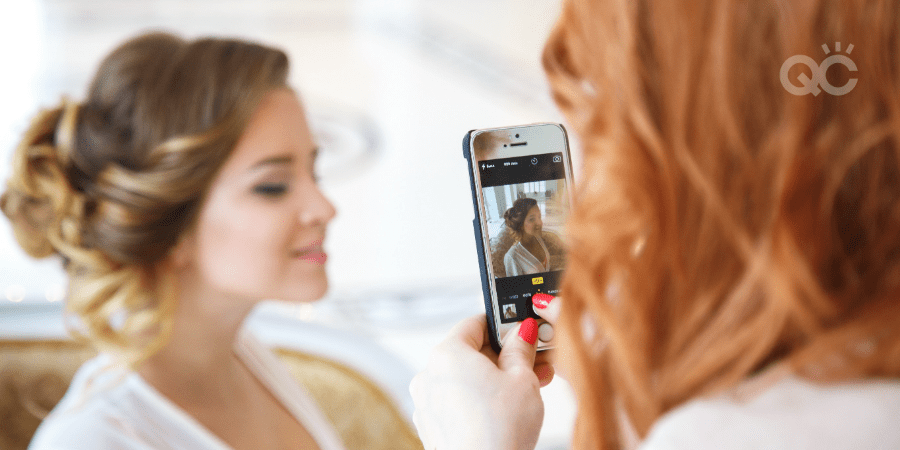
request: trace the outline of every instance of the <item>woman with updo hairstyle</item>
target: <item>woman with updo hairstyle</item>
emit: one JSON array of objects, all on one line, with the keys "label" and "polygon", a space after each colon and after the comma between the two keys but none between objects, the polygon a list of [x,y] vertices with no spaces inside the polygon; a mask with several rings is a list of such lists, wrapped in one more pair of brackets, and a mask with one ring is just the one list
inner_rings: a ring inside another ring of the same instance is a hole
[{"label": "woman with updo hairstyle", "polygon": [[186,40],[167,34],[146,34],[124,43],[103,60],[83,103],[69,100],[36,116],[14,154],[12,175],[0,202],[21,246],[33,257],[60,256],[69,278],[66,306],[73,332],[100,350],[100,356],[82,365],[63,400],[40,426],[31,449],[90,448],[142,449],[147,448],[344,448],[332,426],[269,349],[240,327],[245,317],[262,298],[306,302],[321,298],[327,287],[322,246],[326,227],[336,212],[317,187],[313,169],[316,151],[298,95],[287,86],[288,59],[282,51],[253,43],[227,39]]},{"label": "woman with updo hairstyle", "polygon": [[[669,0],[566,0],[544,49],[543,60],[554,98],[583,147],[582,168],[566,230],[569,252],[560,298],[533,298],[536,313],[555,327],[555,358],[535,354],[536,326],[531,318],[509,332],[499,356],[487,346],[484,316],[464,320],[433,352],[427,369],[413,379],[414,418],[427,449],[477,448],[534,449],[542,426],[544,405],[540,390],[558,369],[573,387],[578,408],[570,447],[579,450],[643,449],[900,449],[900,146],[900,2],[893,0]],[[793,64],[799,54],[816,65]]]},{"label": "woman with updo hairstyle", "polygon": [[541,211],[535,199],[524,197],[516,200],[511,207],[504,212],[505,225],[516,236],[516,241],[504,255],[503,259],[506,276],[526,275],[551,271],[551,254],[547,244],[545,243]]}]

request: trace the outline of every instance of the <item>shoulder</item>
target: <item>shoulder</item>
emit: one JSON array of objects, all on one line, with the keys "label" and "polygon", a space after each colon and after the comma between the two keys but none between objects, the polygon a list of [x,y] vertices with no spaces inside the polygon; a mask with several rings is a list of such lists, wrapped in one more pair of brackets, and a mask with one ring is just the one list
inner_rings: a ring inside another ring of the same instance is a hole
[{"label": "shoulder", "polygon": [[516,242],[508,248],[504,256],[504,262],[507,263],[515,262],[516,261],[515,257],[517,252],[519,252],[521,247],[522,247],[520,242]]},{"label": "shoulder", "polygon": [[114,417],[94,407],[88,407],[77,414],[49,419],[42,423],[28,448],[30,450],[61,450],[89,448],[96,449],[109,449],[142,450],[152,448],[133,438],[127,431],[126,425]]},{"label": "shoulder", "polygon": [[900,433],[895,420],[900,416],[900,381],[875,381],[825,385],[819,385],[791,377],[780,381],[752,399],[741,400],[729,395],[692,401],[669,412],[656,423],[641,446],[641,450],[680,449],[841,449],[846,448],[869,449],[900,449]]},{"label": "shoulder", "polygon": [[120,370],[110,370],[110,358],[101,356],[86,362],[77,372],[63,398],[39,427],[30,445],[28,450],[56,450],[82,448],[109,449],[141,449],[150,448],[133,439],[129,424],[117,412],[117,406],[124,390],[127,390],[127,372]]}]

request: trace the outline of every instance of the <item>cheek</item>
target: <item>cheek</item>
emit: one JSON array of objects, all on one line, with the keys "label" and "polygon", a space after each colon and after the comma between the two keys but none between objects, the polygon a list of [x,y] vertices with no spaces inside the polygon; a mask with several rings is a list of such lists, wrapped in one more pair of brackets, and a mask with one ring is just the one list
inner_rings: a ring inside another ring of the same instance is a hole
[{"label": "cheek", "polygon": [[279,275],[277,267],[286,256],[286,235],[282,220],[256,208],[220,208],[205,216],[200,238],[201,243],[200,254],[201,269],[209,281],[220,286],[243,290],[250,289],[257,283]]}]

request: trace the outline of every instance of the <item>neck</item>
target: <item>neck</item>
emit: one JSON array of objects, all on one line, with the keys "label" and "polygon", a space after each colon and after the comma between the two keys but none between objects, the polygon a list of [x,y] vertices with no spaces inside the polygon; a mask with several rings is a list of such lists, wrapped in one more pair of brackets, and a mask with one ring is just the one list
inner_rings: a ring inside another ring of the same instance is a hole
[{"label": "neck", "polygon": [[164,393],[177,392],[179,396],[209,398],[209,392],[226,392],[225,388],[241,375],[240,362],[232,351],[243,321],[256,303],[247,299],[230,298],[225,295],[191,285],[180,280],[173,330],[166,344],[137,368],[137,372],[148,382]]}]

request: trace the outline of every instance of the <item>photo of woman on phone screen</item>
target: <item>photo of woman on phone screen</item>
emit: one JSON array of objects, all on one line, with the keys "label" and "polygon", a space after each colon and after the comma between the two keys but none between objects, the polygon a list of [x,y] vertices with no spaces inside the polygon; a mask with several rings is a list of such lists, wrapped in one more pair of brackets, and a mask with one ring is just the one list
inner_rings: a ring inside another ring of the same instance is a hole
[{"label": "photo of woman on phone screen", "polygon": [[488,219],[487,227],[490,240],[490,257],[494,278],[501,278],[534,274],[562,270],[565,265],[565,252],[563,222],[569,208],[564,200],[568,194],[563,180],[548,180],[546,181],[512,184],[485,188],[485,213]]},{"label": "photo of woman on phone screen", "polygon": [[541,235],[543,226],[541,210],[538,206],[537,201],[531,198],[520,198],[515,201],[512,207],[507,210],[504,215],[507,226],[516,234],[517,242],[511,246],[504,256],[504,265],[507,276],[526,275],[550,271],[550,252]]}]

